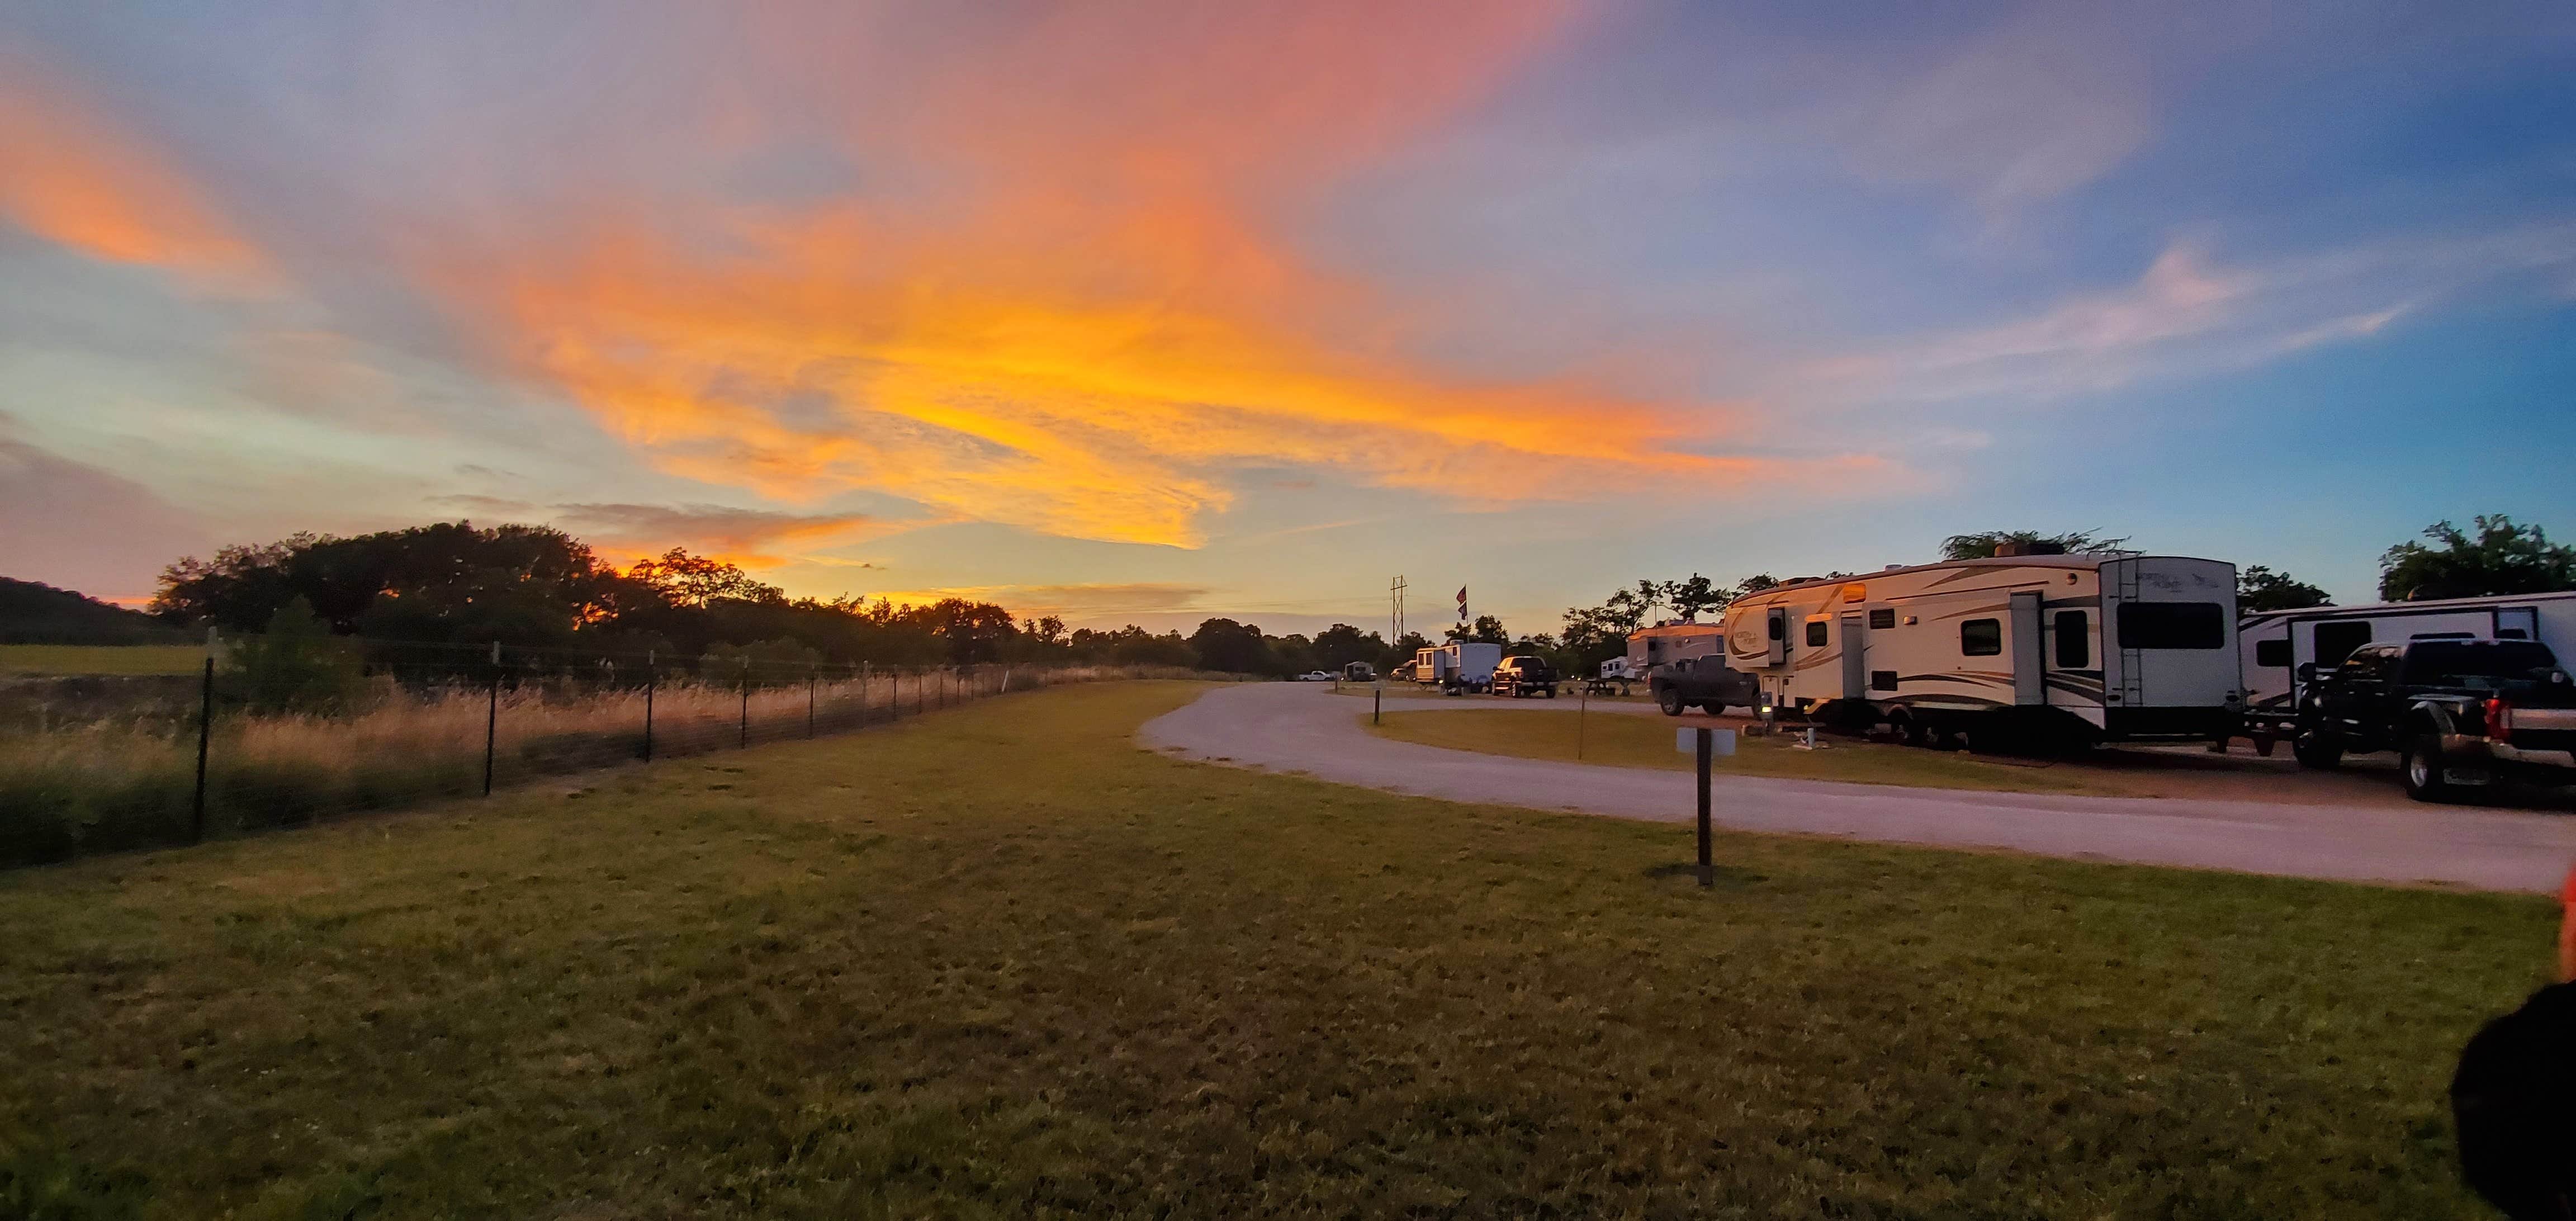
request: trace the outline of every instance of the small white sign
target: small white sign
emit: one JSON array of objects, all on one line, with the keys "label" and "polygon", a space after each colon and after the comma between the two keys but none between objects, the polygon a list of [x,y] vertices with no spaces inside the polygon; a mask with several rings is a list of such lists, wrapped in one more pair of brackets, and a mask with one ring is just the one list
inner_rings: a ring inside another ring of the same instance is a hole
[{"label": "small white sign", "polygon": [[1736,753],[1737,741],[1737,731],[1731,728],[1704,729],[1691,727],[1677,728],[1676,746],[1677,752],[1696,755],[1698,734],[1706,733],[1711,736],[1711,752],[1714,757],[1732,756]]}]

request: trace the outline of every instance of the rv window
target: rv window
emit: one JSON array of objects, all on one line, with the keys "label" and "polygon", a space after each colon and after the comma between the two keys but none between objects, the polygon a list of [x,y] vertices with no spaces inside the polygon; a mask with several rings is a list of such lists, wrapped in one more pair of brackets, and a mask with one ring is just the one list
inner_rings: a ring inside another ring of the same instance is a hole
[{"label": "rv window", "polygon": [[1872,690],[1881,691],[1894,691],[1899,689],[1899,676],[1896,670],[1877,670],[1870,673],[1870,685]]},{"label": "rv window", "polygon": [[2287,668],[2291,663],[2290,641],[2286,639],[2259,640],[2256,644],[2256,666],[2271,668]]},{"label": "rv window", "polygon": [[1873,630],[1892,629],[1895,625],[1895,611],[1891,608],[1881,608],[1868,611],[1868,627]]},{"label": "rv window", "polygon": [[1820,619],[1811,621],[1806,624],[1806,645],[1813,647],[1820,647],[1828,644],[1828,626],[1826,621]]},{"label": "rv window", "polygon": [[2315,662],[2322,670],[2337,666],[2356,649],[2373,641],[2372,625],[2367,619],[2318,623],[2314,630]]},{"label": "rv window", "polygon": [[1784,620],[1782,616],[1775,613],[1768,617],[1766,627],[1767,639],[1774,641],[1783,640],[1784,630]]},{"label": "rv window", "polygon": [[2131,602],[2119,606],[2118,645],[2123,649],[2196,650],[2224,648],[2226,643],[2226,623],[2223,608],[2215,602]]},{"label": "rv window", "polygon": [[2495,637],[2500,640],[2525,640],[2529,639],[2528,633],[2523,628],[2500,628],[2495,633]]},{"label": "rv window", "polygon": [[2056,665],[2062,669],[2079,669],[2090,665],[2090,648],[2087,613],[2080,610],[2059,611],[2054,617],[2055,647]]},{"label": "rv window", "polygon": [[2002,650],[2002,633],[2000,620],[1990,618],[1964,621],[1959,625],[1962,655],[1975,656],[1999,655]]}]

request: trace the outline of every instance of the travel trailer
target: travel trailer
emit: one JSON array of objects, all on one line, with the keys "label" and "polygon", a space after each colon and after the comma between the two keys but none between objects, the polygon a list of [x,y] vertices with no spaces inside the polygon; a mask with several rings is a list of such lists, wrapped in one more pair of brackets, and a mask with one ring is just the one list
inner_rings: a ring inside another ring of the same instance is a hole
[{"label": "travel trailer", "polygon": [[2241,677],[2250,707],[2258,714],[2291,714],[2295,709],[2300,667],[2312,663],[2318,671],[2330,671],[2361,645],[2422,639],[2535,640],[2548,645],[2562,658],[2576,655],[2576,591],[2299,609],[2246,615],[2239,626]]},{"label": "travel trailer", "polygon": [[1630,675],[1643,679],[1656,668],[1688,658],[1724,655],[1724,634],[1720,624],[1673,621],[1640,629],[1628,635],[1626,660]]},{"label": "travel trailer", "polygon": [[1444,645],[1418,650],[1415,664],[1415,680],[1428,684],[1479,691],[1489,686],[1495,669],[1502,657],[1502,646],[1494,643],[1454,641]]},{"label": "travel trailer", "polygon": [[1918,743],[1965,732],[1975,741],[2219,740],[2234,733],[2244,706],[2236,659],[2235,567],[2223,561],[2119,553],[2104,555],[2019,554],[1888,569],[1860,576],[1801,580],[1741,598],[1727,607],[1723,622],[1729,664],[1756,676],[1765,705],[1776,713],[1858,728],[1887,724]]}]

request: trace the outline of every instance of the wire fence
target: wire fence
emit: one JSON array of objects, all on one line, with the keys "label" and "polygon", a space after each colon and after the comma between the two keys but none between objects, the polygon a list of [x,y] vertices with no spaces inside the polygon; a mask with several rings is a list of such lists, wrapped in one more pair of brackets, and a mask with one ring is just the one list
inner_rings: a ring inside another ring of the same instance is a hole
[{"label": "wire fence", "polygon": [[992,664],[887,668],[731,657],[681,661],[573,651],[332,640],[299,643],[245,642],[206,659],[196,674],[143,679],[53,680],[35,697],[0,698],[0,868],[104,853],[184,844],[441,799],[485,795],[540,778],[866,729],[989,698],[1064,683],[1135,677],[1238,678],[1167,667]]}]

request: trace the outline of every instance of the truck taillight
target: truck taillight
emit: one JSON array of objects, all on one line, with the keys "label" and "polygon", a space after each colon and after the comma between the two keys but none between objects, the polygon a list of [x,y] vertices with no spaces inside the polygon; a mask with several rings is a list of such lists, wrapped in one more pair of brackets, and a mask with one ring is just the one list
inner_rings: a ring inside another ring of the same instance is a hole
[{"label": "truck taillight", "polygon": [[2512,708],[2508,702],[2500,698],[2490,698],[2484,702],[2484,735],[2495,742],[2509,742],[2512,726]]}]

